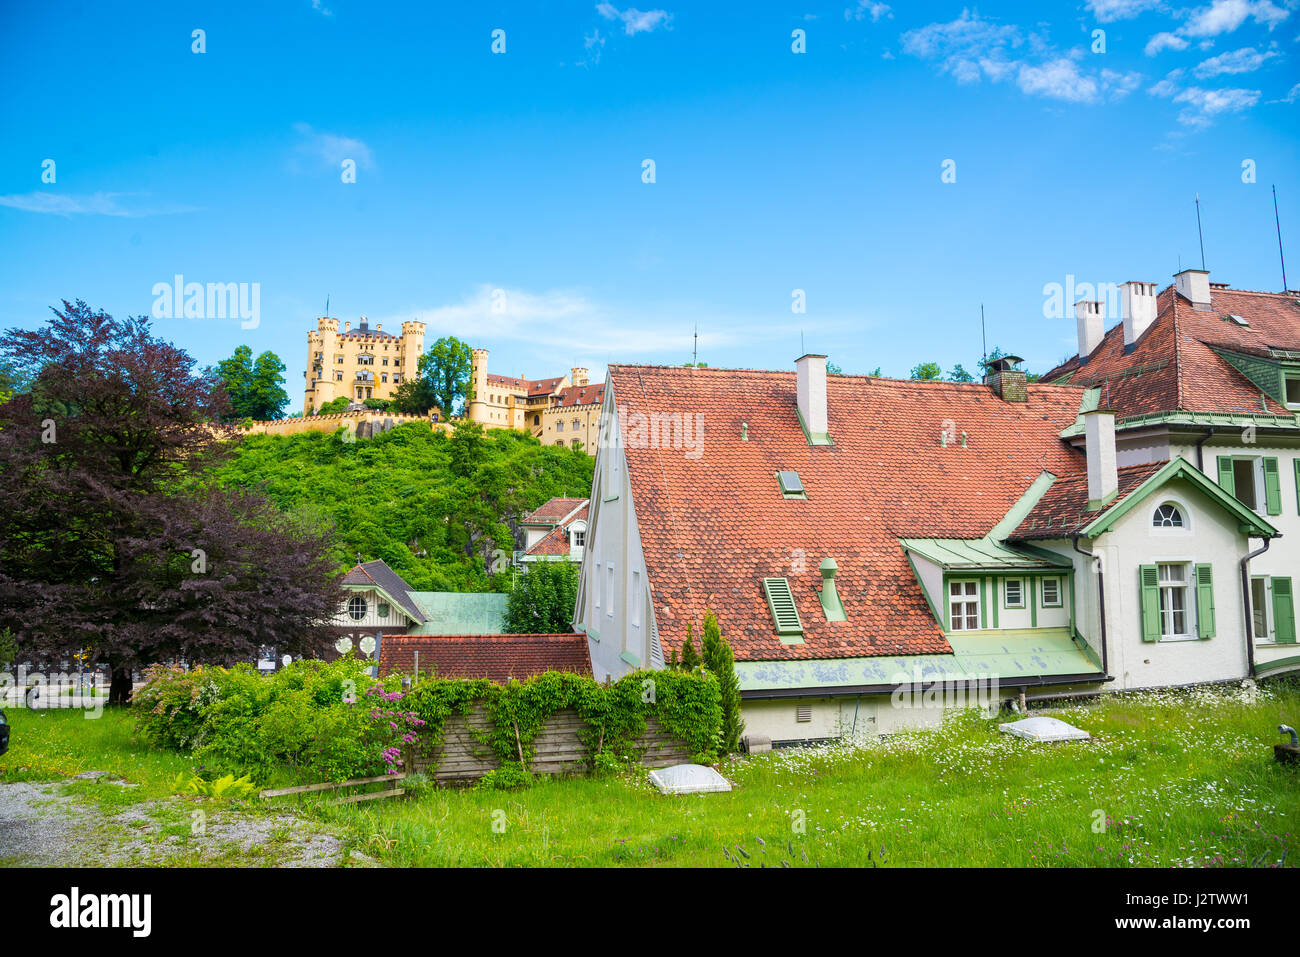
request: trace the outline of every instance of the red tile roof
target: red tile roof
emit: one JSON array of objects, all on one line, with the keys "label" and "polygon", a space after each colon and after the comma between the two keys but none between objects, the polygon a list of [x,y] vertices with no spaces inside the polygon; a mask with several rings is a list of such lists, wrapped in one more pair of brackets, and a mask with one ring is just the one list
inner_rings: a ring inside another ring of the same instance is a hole
[{"label": "red tile roof", "polygon": [[1081,473],[1057,480],[1052,484],[1017,528],[1008,537],[1014,540],[1057,538],[1067,538],[1088,525],[1122,502],[1136,488],[1166,465],[1164,461],[1118,468],[1118,491],[1116,497],[1103,509],[1088,511],[1089,500],[1087,474]]},{"label": "red tile roof", "polygon": [[[522,519],[521,524],[551,524],[559,522],[567,517],[577,509],[587,504],[589,500],[585,498],[569,498],[557,497],[549,500]],[[586,518],[585,507],[581,517]]]},{"label": "red tile roof", "polygon": [[[804,659],[950,652],[898,541],[904,537],[983,537],[1044,469],[1063,477],[1083,471],[1084,458],[1060,440],[1058,432],[1075,421],[1083,395],[1078,387],[1030,384],[1027,403],[1005,403],[986,386],[834,375],[828,377],[829,430],[834,446],[809,446],[796,415],[796,373],[668,367],[613,366],[609,374],[625,437],[636,431],[631,414],[683,415],[701,428],[699,455],[684,448],[626,448],[627,467],[664,654],[680,646],[688,621],[698,630],[705,610],[713,607],[739,660]],[[788,577],[804,627],[804,644],[784,645],[777,638],[762,586],[763,577]],[[828,623],[818,600],[819,563],[827,556],[838,561],[837,585],[849,620]],[[797,469],[808,500],[784,499],[774,473]],[[943,430],[955,433],[958,441],[940,445]]]},{"label": "red tile roof", "polygon": [[603,402],[604,390],[604,383],[594,385],[580,386],[572,386],[564,389],[554,407],[572,407],[590,405],[598,405]]},{"label": "red tile roof", "polygon": [[[1069,375],[1069,383],[1102,387],[1102,405],[1116,409],[1118,422],[1142,414],[1179,411],[1249,414],[1263,411],[1285,414],[1289,411],[1270,397],[1262,405],[1260,389],[1213,351],[1211,346],[1254,355],[1269,356],[1269,348],[1300,351],[1300,306],[1295,295],[1211,288],[1211,311],[1199,311],[1171,285],[1157,296],[1157,317],[1130,353],[1124,354],[1123,322],[1113,327],[1087,362],[1081,365],[1077,355],[1042,377],[1047,382]],[[1251,325],[1243,328],[1225,317],[1233,314],[1245,317]]]},{"label": "red tile roof", "polygon": [[528,383],[530,397],[548,395],[554,392],[556,388],[565,377],[561,376],[542,380],[533,380]]},{"label": "red tile roof", "polygon": [[446,678],[485,678],[496,683],[504,683],[512,678],[523,679],[550,671],[562,671],[585,675],[591,675],[587,638],[579,634],[523,634],[444,636],[412,636],[399,635],[383,635],[380,644],[380,675],[395,672],[413,673],[415,665],[415,654],[418,650],[420,673]]},{"label": "red tile roof", "polygon": [[588,508],[584,505],[567,523],[557,525],[546,535],[526,550],[525,554],[535,556],[563,556],[567,557],[570,553],[570,540],[567,530],[570,525],[577,521],[585,521],[588,516]]}]

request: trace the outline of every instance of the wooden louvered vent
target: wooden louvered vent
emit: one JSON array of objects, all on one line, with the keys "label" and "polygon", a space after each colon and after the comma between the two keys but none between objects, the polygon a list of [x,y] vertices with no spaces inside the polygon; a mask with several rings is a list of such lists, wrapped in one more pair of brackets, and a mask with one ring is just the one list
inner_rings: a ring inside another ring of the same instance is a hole
[{"label": "wooden louvered vent", "polygon": [[778,578],[765,578],[762,582],[778,635],[802,635],[802,625],[788,580],[782,576]]}]

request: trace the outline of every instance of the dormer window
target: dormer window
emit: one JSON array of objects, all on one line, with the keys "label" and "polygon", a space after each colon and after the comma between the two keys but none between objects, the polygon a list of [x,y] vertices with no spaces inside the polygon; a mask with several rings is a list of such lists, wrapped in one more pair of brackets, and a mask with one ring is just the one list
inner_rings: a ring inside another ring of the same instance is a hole
[{"label": "dormer window", "polygon": [[1300,374],[1294,375],[1286,375],[1284,385],[1286,403],[1288,407],[1300,409]]}]

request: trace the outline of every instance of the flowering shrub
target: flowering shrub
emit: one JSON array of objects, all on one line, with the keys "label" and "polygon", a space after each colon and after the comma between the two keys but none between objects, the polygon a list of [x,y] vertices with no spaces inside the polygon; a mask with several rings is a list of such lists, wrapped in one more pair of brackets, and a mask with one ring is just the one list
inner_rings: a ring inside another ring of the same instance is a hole
[{"label": "flowering shrub", "polygon": [[300,661],[268,676],[248,666],[179,668],[158,666],[149,670],[146,685],[136,694],[137,722],[141,734],[156,745],[194,754],[195,760],[215,770],[246,774],[262,782],[283,768],[291,769],[295,778],[312,781],[338,781],[404,770],[403,750],[417,743],[416,730],[425,723],[415,714],[396,707],[403,695],[368,676],[365,663],[347,656],[334,662]]}]

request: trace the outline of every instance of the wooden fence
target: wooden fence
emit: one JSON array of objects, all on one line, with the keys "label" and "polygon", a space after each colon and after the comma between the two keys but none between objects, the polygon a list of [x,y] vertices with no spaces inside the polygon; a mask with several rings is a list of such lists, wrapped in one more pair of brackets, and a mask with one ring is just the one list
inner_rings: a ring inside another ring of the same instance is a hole
[{"label": "wooden fence", "polygon": [[[501,766],[497,755],[473,736],[475,731],[483,739],[492,731],[491,721],[484,706],[478,705],[467,716],[452,715],[445,719],[442,742],[429,753],[414,752],[410,760],[410,771],[426,774],[439,785],[470,783]],[[550,716],[534,739],[533,756],[528,769],[535,774],[563,775],[586,772],[589,754],[578,735],[584,724],[575,710],[565,709]],[[636,742],[637,749],[642,752],[641,763],[648,768],[664,767],[690,761],[690,752],[686,744],[662,728],[652,716],[646,719],[646,734]]]}]

